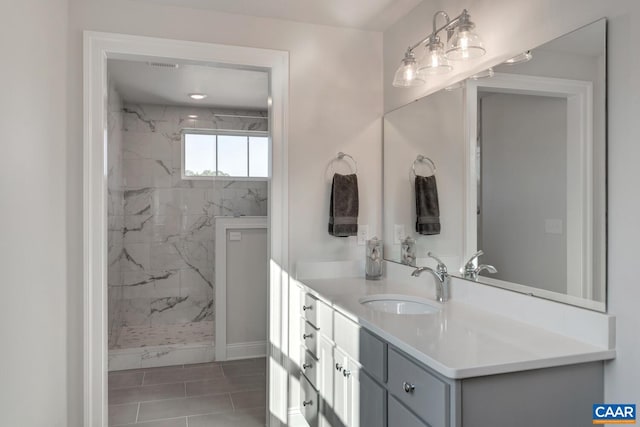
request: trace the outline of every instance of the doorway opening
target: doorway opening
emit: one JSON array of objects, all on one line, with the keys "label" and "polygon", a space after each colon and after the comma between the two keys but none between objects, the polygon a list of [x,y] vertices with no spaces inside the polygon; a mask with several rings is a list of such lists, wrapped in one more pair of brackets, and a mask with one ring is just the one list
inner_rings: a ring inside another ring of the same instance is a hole
[{"label": "doorway opening", "polygon": [[285,379],[283,342],[272,334],[284,321],[280,312],[269,313],[267,303],[280,296],[287,283],[286,206],[286,119],[287,53],[275,51],[148,38],[97,33],[85,33],[85,426],[127,425],[151,421],[211,425],[211,414],[220,414],[222,422],[243,422],[249,425],[275,425],[286,422],[286,389],[269,396],[268,383]]}]

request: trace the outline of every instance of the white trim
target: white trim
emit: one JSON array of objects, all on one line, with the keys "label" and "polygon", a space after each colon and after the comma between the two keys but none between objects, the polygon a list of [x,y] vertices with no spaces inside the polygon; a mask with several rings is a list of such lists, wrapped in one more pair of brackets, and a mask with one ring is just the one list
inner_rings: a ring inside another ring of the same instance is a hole
[{"label": "white trim", "polygon": [[226,269],[227,261],[227,242],[226,235],[228,230],[235,229],[260,229],[267,228],[268,233],[268,218],[263,216],[257,217],[246,216],[242,217],[218,216],[215,219],[215,298],[215,354],[217,362],[227,360],[228,356],[227,333],[227,273]]},{"label": "white trim", "polygon": [[262,357],[266,356],[267,348],[267,341],[256,341],[254,342],[248,342],[228,344],[226,346],[227,360],[234,360],[252,358]]},{"label": "white trim", "polygon": [[[84,333],[84,423],[84,427],[107,427],[107,421],[107,251],[107,231],[106,198],[107,194],[106,135],[107,59],[147,60],[151,57],[212,64],[225,64],[269,71],[269,88],[272,101],[269,112],[271,136],[269,199],[270,233],[271,274],[269,285],[270,302],[280,298],[288,289],[288,139],[288,102],[289,60],[288,53],[283,51],[97,32],[84,32],[83,80],[84,96],[84,148],[83,199]],[[286,420],[288,391],[285,369],[273,369],[277,366],[285,366],[287,344],[285,330],[288,323],[287,312],[269,308],[269,351],[271,367],[268,374],[270,419]],[[280,387],[275,392],[271,382]]]},{"label": "white trim", "polygon": [[489,89],[493,92],[566,98],[567,104],[567,292],[570,296],[587,299],[592,298],[593,226],[593,203],[592,199],[593,183],[593,138],[592,133],[593,91],[592,82],[534,76],[498,73],[492,79],[468,80],[466,86],[466,113],[465,118],[468,130],[465,147],[465,195],[464,253],[465,259],[477,250],[477,225],[476,210],[477,206],[476,159],[477,135],[477,97],[479,89]]}]

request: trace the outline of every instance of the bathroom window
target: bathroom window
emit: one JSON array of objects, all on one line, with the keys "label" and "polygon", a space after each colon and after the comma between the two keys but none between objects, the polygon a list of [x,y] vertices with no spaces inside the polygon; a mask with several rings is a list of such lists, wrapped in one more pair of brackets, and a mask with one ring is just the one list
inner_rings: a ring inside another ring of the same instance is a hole
[{"label": "bathroom window", "polygon": [[184,130],[182,140],[182,179],[248,178],[263,179],[268,178],[269,168],[269,141],[266,132],[252,132],[248,133],[236,132],[224,132],[193,130]]}]

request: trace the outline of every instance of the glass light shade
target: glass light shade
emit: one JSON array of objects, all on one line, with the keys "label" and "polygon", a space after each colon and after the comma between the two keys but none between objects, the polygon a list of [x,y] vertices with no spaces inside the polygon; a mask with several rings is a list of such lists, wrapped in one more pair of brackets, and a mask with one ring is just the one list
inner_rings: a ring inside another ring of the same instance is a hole
[{"label": "glass light shade", "polygon": [[393,85],[395,87],[408,87],[417,86],[421,85],[425,83],[423,79],[418,76],[417,64],[414,57],[412,55],[411,57],[405,56],[400,66],[397,70],[394,76]]},{"label": "glass light shade", "polygon": [[449,43],[446,53],[447,59],[454,60],[464,60],[476,58],[484,55],[486,51],[484,48],[483,43],[480,37],[468,27],[459,27],[455,32]]},{"label": "glass light shade", "polygon": [[420,64],[418,68],[418,72],[419,76],[444,74],[449,72],[453,69],[444,55],[442,42],[431,42],[426,47],[426,55],[420,60]]},{"label": "glass light shade", "polygon": [[445,91],[453,91],[464,87],[464,81],[460,81],[449,86],[445,87]]},{"label": "glass light shade", "polygon": [[511,65],[527,62],[532,59],[532,55],[531,51],[526,51],[509,59],[504,62],[504,64]]},{"label": "glass light shade", "polygon": [[478,80],[484,78],[489,78],[494,76],[494,71],[491,67],[487,69],[473,75],[470,78],[474,80]]}]

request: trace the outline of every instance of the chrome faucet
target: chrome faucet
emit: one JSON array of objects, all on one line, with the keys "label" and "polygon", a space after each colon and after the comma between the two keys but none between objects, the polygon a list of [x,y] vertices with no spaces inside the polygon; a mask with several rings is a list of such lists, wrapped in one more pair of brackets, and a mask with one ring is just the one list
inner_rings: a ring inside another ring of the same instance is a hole
[{"label": "chrome faucet", "polygon": [[480,250],[473,254],[463,268],[464,278],[473,280],[477,280],[479,273],[485,270],[493,274],[497,273],[497,270],[494,266],[486,264],[481,264],[476,267],[475,263],[477,259],[485,253],[481,250]]},{"label": "chrome faucet", "polygon": [[427,255],[437,261],[437,266],[435,270],[429,267],[420,267],[414,270],[411,275],[414,277],[420,276],[422,272],[427,271],[434,276],[436,284],[436,298],[438,302],[443,303],[449,299],[449,289],[450,277],[448,273],[446,265],[443,262],[430,252]]}]

